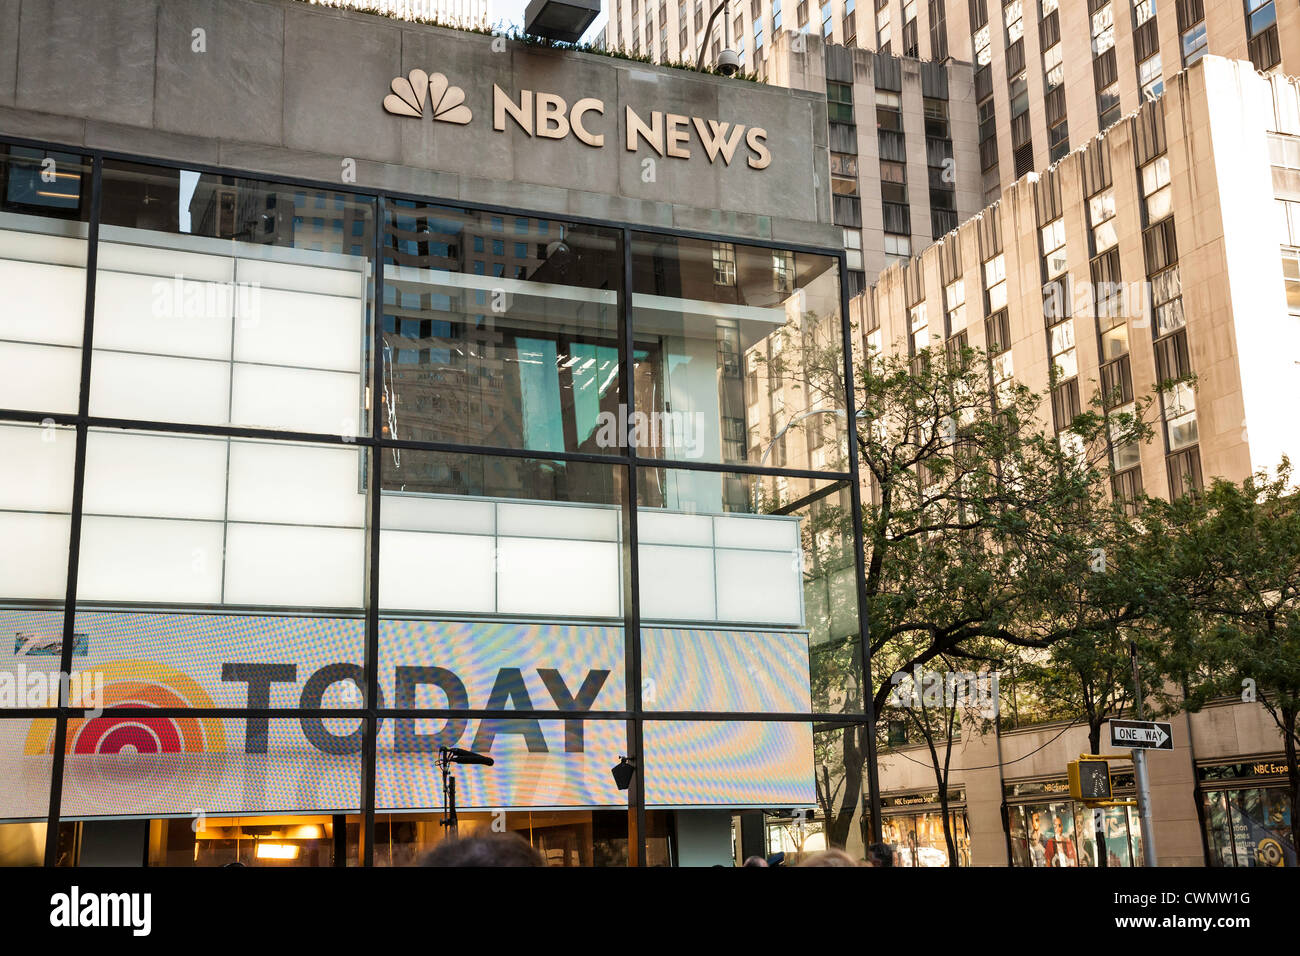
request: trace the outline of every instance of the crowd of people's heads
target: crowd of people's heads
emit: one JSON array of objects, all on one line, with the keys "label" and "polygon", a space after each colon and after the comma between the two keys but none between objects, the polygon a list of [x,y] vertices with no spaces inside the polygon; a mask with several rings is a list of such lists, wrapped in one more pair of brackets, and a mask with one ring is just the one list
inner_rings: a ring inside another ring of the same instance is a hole
[{"label": "crowd of people's heads", "polygon": [[[542,855],[517,833],[489,833],[444,840],[422,858],[421,865],[431,867],[541,867],[547,865]],[[866,859],[861,861],[840,849],[832,848],[800,854],[793,863],[784,853],[771,857],[749,856],[742,865],[746,867],[764,867],[790,865],[805,867],[893,866],[892,848],[880,843],[868,847]]]}]

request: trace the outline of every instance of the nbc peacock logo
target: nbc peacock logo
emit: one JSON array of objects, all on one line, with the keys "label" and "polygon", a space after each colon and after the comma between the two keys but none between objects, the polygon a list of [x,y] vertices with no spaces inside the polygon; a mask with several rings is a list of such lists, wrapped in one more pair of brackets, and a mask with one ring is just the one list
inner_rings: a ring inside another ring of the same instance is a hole
[{"label": "nbc peacock logo", "polygon": [[468,124],[473,118],[472,110],[465,104],[465,94],[462,88],[450,84],[446,76],[439,72],[429,74],[419,69],[412,69],[406,77],[397,77],[391,81],[391,92],[383,100],[384,110],[393,115],[421,118],[424,114],[426,103],[431,106],[432,117],[435,121],[463,125]]},{"label": "nbc peacock logo", "polygon": [[[154,662],[120,661],[100,667],[104,682],[100,707],[118,709],[101,716],[87,718],[69,718],[65,753],[72,755],[141,755],[225,753],[226,743],[222,722],[215,718],[147,716],[144,711],[163,708],[211,708],[216,705],[195,681],[184,673]],[[26,754],[50,754],[54,746],[54,721],[44,718],[32,721],[25,747]]]}]

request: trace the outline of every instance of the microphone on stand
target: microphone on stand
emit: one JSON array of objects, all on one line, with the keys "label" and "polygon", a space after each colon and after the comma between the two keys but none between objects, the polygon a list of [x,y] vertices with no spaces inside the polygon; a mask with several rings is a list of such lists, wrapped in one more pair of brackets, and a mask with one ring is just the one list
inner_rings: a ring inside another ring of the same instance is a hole
[{"label": "microphone on stand", "polygon": [[481,765],[492,766],[495,762],[493,758],[460,748],[443,748],[448,760],[451,762],[469,765]]}]

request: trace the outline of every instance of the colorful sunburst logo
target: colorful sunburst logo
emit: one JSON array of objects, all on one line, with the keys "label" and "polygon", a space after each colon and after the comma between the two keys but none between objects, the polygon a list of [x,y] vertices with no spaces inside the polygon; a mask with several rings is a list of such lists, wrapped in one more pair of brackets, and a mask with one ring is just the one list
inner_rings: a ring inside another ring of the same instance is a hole
[{"label": "colorful sunburst logo", "polygon": [[[110,713],[89,719],[69,718],[65,753],[72,754],[132,754],[225,753],[226,743],[222,721],[208,717],[149,717],[138,711],[162,708],[211,708],[216,705],[194,680],[184,673],[154,662],[122,661],[98,667],[104,682],[101,706]],[[54,720],[43,718],[32,721],[24,752],[30,754],[52,753],[54,745]]]}]

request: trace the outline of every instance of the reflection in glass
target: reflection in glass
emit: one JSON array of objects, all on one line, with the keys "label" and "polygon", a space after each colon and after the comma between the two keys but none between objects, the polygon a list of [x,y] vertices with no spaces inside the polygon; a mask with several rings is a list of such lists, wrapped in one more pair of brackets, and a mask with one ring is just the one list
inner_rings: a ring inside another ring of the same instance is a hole
[{"label": "reflection in glass", "polygon": [[618,453],[618,430],[610,427],[617,414],[619,395],[618,297],[622,274],[622,246],[617,230],[534,218],[512,217],[405,201],[389,202],[385,222],[384,378],[382,395],[386,437],[547,451]]},{"label": "reflection in glass", "polygon": [[838,265],[828,257],[693,239],[637,234],[633,242],[633,320],[639,452],[649,457],[822,470],[845,470],[845,393]]}]

